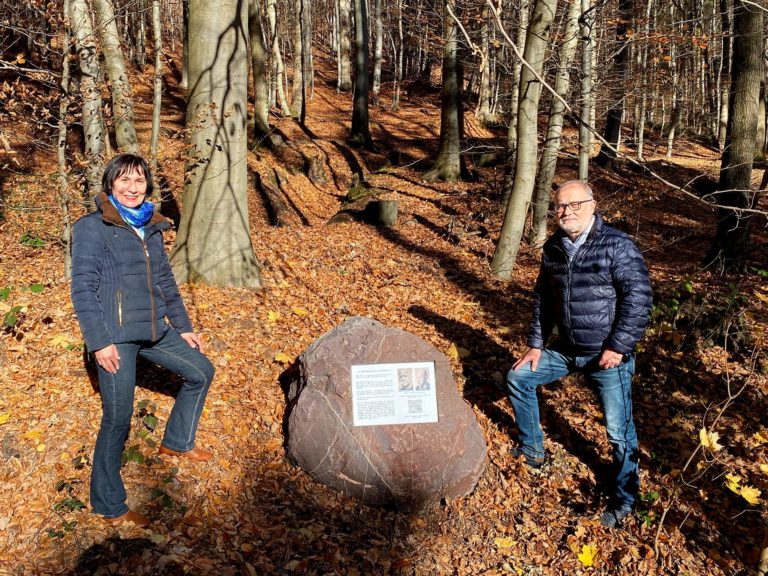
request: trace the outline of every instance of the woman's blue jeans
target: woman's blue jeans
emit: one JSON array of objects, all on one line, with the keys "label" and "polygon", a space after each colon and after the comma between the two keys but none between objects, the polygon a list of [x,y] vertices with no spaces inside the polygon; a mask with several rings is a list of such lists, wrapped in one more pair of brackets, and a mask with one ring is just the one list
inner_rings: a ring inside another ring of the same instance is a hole
[{"label": "woman's blue jeans", "polygon": [[540,424],[540,415],[536,389],[574,372],[582,372],[596,388],[600,396],[604,413],[607,436],[613,451],[613,507],[631,509],[639,490],[638,459],[638,442],[632,414],[631,381],[635,367],[634,354],[625,355],[623,362],[615,368],[602,369],[597,365],[601,354],[584,356],[568,356],[547,347],[542,352],[536,371],[532,371],[529,363],[516,371],[510,370],[507,375],[508,390],[518,427],[521,446],[524,453],[532,457],[544,457],[543,434]]},{"label": "woman's blue jeans", "polygon": [[162,443],[166,447],[183,453],[195,447],[195,435],[208,390],[214,376],[214,368],[210,361],[198,350],[189,346],[174,329],[170,329],[156,342],[129,342],[116,345],[120,357],[118,370],[114,375],[98,367],[98,372],[103,412],[92,463],[90,498],[92,511],[111,519],[127,512],[126,494],[120,474],[121,462],[124,445],[129,432],[133,411],[137,356],[140,356],[181,376],[184,380],[168,420]]}]

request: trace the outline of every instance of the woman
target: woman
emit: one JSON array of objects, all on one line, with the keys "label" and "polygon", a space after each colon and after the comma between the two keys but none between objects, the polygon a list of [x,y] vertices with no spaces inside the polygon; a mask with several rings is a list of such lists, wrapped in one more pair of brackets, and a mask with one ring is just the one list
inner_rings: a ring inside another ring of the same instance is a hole
[{"label": "woman", "polygon": [[162,231],[171,227],[147,199],[153,191],[152,177],[146,161],[137,155],[122,154],[112,159],[104,170],[101,193],[95,199],[98,210],[81,218],[73,227],[71,296],[87,349],[94,354],[97,365],[103,412],[93,457],[90,494],[92,510],[114,525],[130,521],[141,527],[149,525],[149,520],[126,506],[126,494],[120,475],[121,457],[132,419],[137,357],[141,356],[182,376],[184,380],[167,423],[159,453],[200,461],[209,460],[213,454],[195,446],[195,433],[214,371],[212,364],[202,353],[202,340],[193,330],[164,250]]}]

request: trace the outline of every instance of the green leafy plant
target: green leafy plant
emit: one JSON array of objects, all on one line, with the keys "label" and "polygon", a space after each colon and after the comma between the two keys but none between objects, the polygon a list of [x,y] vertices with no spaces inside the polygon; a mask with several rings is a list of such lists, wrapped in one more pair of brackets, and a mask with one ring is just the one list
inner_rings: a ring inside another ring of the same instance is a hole
[{"label": "green leafy plant", "polygon": [[77,520],[69,520],[66,515],[83,510],[87,506],[75,495],[75,486],[80,481],[76,479],[58,480],[55,485],[56,491],[64,494],[63,498],[56,502],[53,506],[53,510],[60,519],[60,524],[58,528],[50,528],[45,531],[49,538],[62,539],[65,535],[73,531],[77,524]]},{"label": "green leafy plant", "polygon": [[35,236],[28,232],[25,232],[21,237],[19,241],[21,245],[34,248],[39,248],[45,246],[45,241],[39,237]]}]

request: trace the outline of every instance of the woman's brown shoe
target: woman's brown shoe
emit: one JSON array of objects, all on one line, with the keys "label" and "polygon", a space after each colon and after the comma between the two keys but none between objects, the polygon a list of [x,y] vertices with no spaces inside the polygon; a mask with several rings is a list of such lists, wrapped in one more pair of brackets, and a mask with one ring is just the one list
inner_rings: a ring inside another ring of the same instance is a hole
[{"label": "woman's brown shoe", "polygon": [[143,528],[147,527],[152,523],[149,519],[136,512],[130,510],[121,516],[110,518],[103,518],[107,523],[113,525],[121,525],[125,523],[131,522],[138,527]]},{"label": "woman's brown shoe", "polygon": [[203,449],[196,447],[191,450],[184,452],[175,451],[161,445],[158,452],[161,454],[180,457],[195,461],[209,461],[212,457],[212,453]]}]

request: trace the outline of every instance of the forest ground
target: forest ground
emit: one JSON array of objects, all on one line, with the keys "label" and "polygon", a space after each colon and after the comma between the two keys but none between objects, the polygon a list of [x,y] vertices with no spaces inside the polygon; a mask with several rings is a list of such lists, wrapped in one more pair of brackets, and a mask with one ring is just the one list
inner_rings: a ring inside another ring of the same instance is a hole
[{"label": "forest ground", "polygon": [[[211,463],[195,464],[157,459],[155,450],[178,383],[161,371],[145,365],[123,473],[131,505],[155,520],[150,529],[111,528],[77,504],[88,500],[89,461],[102,411],[93,373],[84,365],[81,339],[64,276],[54,131],[43,119],[59,105],[34,83],[5,83],[0,119],[14,153],[4,154],[0,227],[0,314],[23,306],[0,339],[0,574],[588,574],[748,574],[757,567],[767,531],[764,499],[753,506],[726,486],[726,473],[768,495],[767,370],[764,358],[750,369],[750,350],[765,343],[768,242],[763,220],[755,228],[752,271],[739,279],[722,280],[698,268],[714,231],[714,211],[620,162],[612,172],[593,167],[590,180],[607,220],[621,220],[642,248],[652,276],[657,311],[639,353],[634,389],[636,422],[640,439],[643,504],[621,531],[599,527],[601,472],[610,459],[596,396],[575,376],[542,390],[546,447],[553,458],[543,473],[533,473],[507,453],[517,436],[513,415],[502,386],[503,375],[523,348],[539,254],[523,245],[511,282],[492,278],[488,267],[503,216],[498,199],[502,168],[481,168],[475,183],[425,183],[420,176],[436,153],[439,130],[439,91],[407,85],[398,113],[372,106],[371,132],[380,152],[361,153],[346,146],[351,98],[336,93],[330,66],[318,58],[319,73],[303,130],[291,119],[270,118],[289,145],[280,151],[251,153],[248,166],[261,172],[276,167],[295,212],[284,227],[271,227],[262,198],[252,190],[249,200],[253,245],[262,265],[263,291],[193,285],[181,287],[186,303],[218,372],[200,426],[198,443],[216,453]],[[285,459],[282,430],[286,400],[278,380],[290,362],[318,337],[354,314],[413,332],[450,355],[457,386],[479,420],[488,446],[487,468],[474,492],[418,514],[366,508],[319,484]],[[369,183],[399,200],[399,224],[386,229],[359,223],[325,224],[340,208],[355,172],[363,170]],[[174,202],[182,203],[184,97],[170,72],[163,106],[160,173]],[[650,154],[649,164],[671,181],[683,185],[701,173],[717,177],[719,154],[692,141],[679,141],[671,161]],[[746,381],[746,388],[715,426],[724,449],[696,457],[681,484],[681,470],[726,394]],[[140,141],[148,149],[151,112],[151,69],[132,76]],[[323,155],[328,184],[315,185],[302,173],[301,152]],[[480,127],[466,113],[468,142],[501,146],[505,133]],[[724,313],[737,309],[741,333],[722,339]],[[576,158],[566,153],[559,166],[557,181],[576,177]],[[564,148],[573,153],[576,135],[568,129]],[[673,503],[657,535],[662,510]],[[82,214],[82,205],[72,201],[74,215]]]}]

